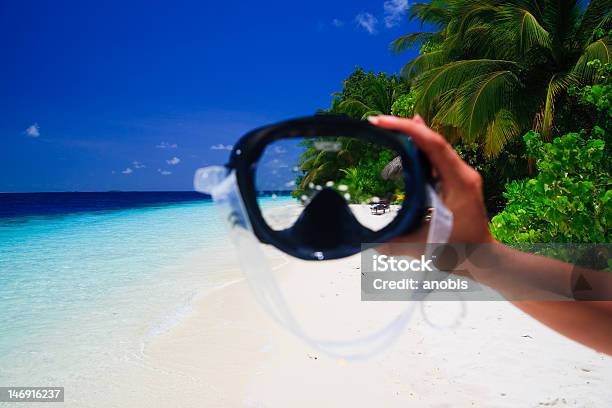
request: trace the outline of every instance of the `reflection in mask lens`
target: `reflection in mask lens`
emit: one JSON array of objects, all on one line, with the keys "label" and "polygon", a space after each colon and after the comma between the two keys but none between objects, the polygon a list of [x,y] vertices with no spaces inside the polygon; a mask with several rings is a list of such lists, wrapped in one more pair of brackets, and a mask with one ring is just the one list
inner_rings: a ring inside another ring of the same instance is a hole
[{"label": "reflection in mask lens", "polygon": [[257,200],[265,220],[272,229],[281,230],[291,227],[308,204],[314,200],[321,191],[330,190],[339,195],[349,207],[353,215],[362,225],[375,231],[381,230],[391,222],[401,207],[405,197],[405,187],[398,153],[384,146],[349,137],[317,137],[315,138],[295,138],[278,140],[266,146],[262,156],[256,165],[255,178],[255,186],[258,196]]}]

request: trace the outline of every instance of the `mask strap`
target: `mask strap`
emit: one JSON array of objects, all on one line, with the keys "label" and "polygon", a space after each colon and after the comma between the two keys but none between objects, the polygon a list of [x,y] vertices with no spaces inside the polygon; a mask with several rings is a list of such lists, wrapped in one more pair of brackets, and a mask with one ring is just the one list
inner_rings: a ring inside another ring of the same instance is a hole
[{"label": "mask strap", "polygon": [[[434,189],[432,185],[427,185],[427,192],[433,211],[427,237],[427,244],[432,244],[426,246],[426,258],[431,259],[434,249],[441,244],[447,244],[452,231],[453,221],[453,214],[444,204]],[[447,330],[457,327],[461,319],[465,316],[466,310],[465,302],[463,302],[460,295],[458,295],[458,300],[461,307],[459,318],[455,320],[452,324],[445,326],[441,326],[434,324],[428,316],[425,307],[425,298],[420,303],[421,313],[425,321],[432,327],[439,330]]]},{"label": "mask strap", "polygon": [[[383,328],[370,334],[354,339],[342,341],[334,341],[314,338],[307,334],[295,318],[281,291],[261,249],[253,240],[255,240],[236,184],[235,174],[231,173],[228,177],[219,181],[211,192],[215,201],[226,204],[233,217],[242,227],[230,234],[234,242],[241,251],[241,255],[238,259],[256,298],[273,319],[314,348],[334,357],[350,360],[359,360],[366,359],[390,346],[401,334],[414,312],[417,302],[409,302],[405,310]],[[427,243],[446,243],[452,228],[452,213],[446,208],[437,195],[434,189],[428,186],[427,190],[433,210]]]},{"label": "mask strap", "polygon": [[431,185],[426,185],[427,192],[433,211],[427,236],[427,244],[443,244],[447,243],[452,230],[453,220],[453,214],[444,204],[434,189]]}]

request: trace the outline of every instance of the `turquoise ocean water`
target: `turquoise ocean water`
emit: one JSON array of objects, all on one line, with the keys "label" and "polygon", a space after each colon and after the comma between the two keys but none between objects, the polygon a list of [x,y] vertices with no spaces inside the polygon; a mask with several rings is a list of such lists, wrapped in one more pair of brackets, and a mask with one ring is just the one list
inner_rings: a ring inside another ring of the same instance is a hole
[{"label": "turquoise ocean water", "polygon": [[0,386],[32,386],[51,385],[71,387],[94,383],[103,372],[112,377],[113,370],[120,370],[126,361],[137,362],[148,341],[153,337],[169,329],[188,312],[193,297],[241,278],[225,226],[211,201],[201,200],[131,208],[128,204],[114,210],[66,212],[55,214],[32,214],[0,218]]}]

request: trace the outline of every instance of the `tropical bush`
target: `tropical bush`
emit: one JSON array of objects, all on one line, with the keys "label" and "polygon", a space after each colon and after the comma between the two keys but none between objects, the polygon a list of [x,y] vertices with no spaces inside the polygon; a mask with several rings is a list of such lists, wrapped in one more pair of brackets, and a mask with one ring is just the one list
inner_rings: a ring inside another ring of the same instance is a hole
[{"label": "tropical bush", "polygon": [[573,105],[584,105],[596,120],[591,129],[569,134],[545,144],[540,134],[532,131],[524,136],[528,155],[535,157],[538,174],[535,178],[513,181],[507,185],[504,195],[508,200],[506,208],[491,220],[491,231],[497,239],[510,244],[533,243],[563,243],[567,242],[582,243],[595,243],[610,242],[610,226],[612,222],[612,170],[611,151],[612,113],[610,102],[612,95],[610,64],[602,64],[596,60],[590,64],[596,68],[596,86],[572,87],[569,93],[575,100]]},{"label": "tropical bush", "polygon": [[341,170],[344,175],[339,181],[339,185],[346,185],[351,196],[351,201],[359,203],[365,202],[369,202],[374,196],[389,201],[400,201],[402,197],[401,194],[403,190],[398,181],[382,179],[380,175],[383,168],[394,158],[394,154],[388,150],[382,150],[377,153],[364,155],[357,165]]},{"label": "tropical bush", "polygon": [[525,163],[527,156],[525,149],[525,144],[522,140],[516,139],[509,142],[502,153],[494,160],[484,155],[478,143],[468,143],[460,142],[456,143],[454,147],[460,157],[481,174],[483,182],[483,192],[485,199],[485,203],[488,213],[492,216],[503,210],[506,200],[503,194],[506,183],[512,180],[524,178],[529,175],[528,168],[522,165],[517,165],[517,163]]},{"label": "tropical bush", "polygon": [[605,153],[604,130],[598,127],[589,135],[582,133],[570,133],[547,143],[538,132],[530,131],[524,137],[528,154],[535,158],[538,174],[533,178],[511,181],[506,187],[505,196],[508,202],[503,212],[493,217],[490,226],[495,238],[509,244],[534,243],[592,243],[611,242],[610,227],[612,223],[612,181]]},{"label": "tropical bush", "polygon": [[406,118],[410,118],[414,116],[414,108],[416,100],[416,94],[413,89],[409,93],[401,95],[397,98],[391,107],[391,114],[395,116]]},{"label": "tropical bush", "polygon": [[612,83],[609,82],[612,75],[612,63],[602,64],[600,60],[592,60],[588,65],[596,69],[596,85],[581,87],[572,86],[569,90],[570,95],[578,97],[581,104],[585,105],[590,109],[595,108],[598,114],[597,121],[608,121],[612,120]]},{"label": "tropical bush", "polygon": [[556,127],[555,114],[557,105],[571,85],[588,85],[595,82],[595,68],[589,62],[598,58],[604,64],[612,62],[611,46],[612,10],[609,0],[591,0],[586,6],[576,0],[434,0],[429,3],[416,3],[409,8],[409,16],[429,25],[434,30],[407,34],[393,43],[394,49],[398,52],[422,43],[422,54],[408,63],[402,70],[402,76],[413,79],[416,98],[415,110],[425,118],[428,123],[454,141],[460,140],[467,144],[477,143],[487,157],[497,157],[509,142],[530,129],[540,132],[545,140],[550,140],[565,130]]}]

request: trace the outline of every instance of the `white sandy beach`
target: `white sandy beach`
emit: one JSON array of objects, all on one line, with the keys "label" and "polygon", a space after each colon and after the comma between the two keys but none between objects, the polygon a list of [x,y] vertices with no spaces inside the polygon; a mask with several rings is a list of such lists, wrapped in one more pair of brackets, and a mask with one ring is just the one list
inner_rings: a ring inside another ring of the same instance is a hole
[{"label": "white sandy beach", "polygon": [[[194,301],[192,312],[171,329],[155,337],[144,349],[144,359],[157,375],[149,377],[144,389],[148,394],[149,406],[216,407],[334,407],[338,406],[429,407],[530,407],[553,406],[603,407],[612,406],[612,358],[591,350],[556,333],[505,302],[427,302],[425,308],[430,321],[445,321],[461,315],[458,326],[445,330],[432,327],[418,309],[397,341],[385,351],[365,361],[349,361],[331,357],[315,350],[271,320],[255,300],[246,281],[241,280],[215,291],[200,295]],[[400,302],[361,302],[359,256],[337,261],[307,263],[276,253],[274,257],[275,273],[296,315],[307,329],[318,334],[324,333],[336,338],[351,338],[376,329],[398,308]],[[123,406],[141,406],[143,394],[122,397]]]}]

